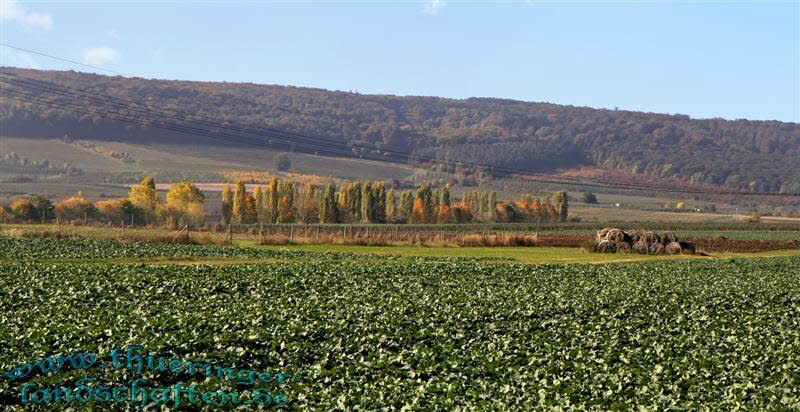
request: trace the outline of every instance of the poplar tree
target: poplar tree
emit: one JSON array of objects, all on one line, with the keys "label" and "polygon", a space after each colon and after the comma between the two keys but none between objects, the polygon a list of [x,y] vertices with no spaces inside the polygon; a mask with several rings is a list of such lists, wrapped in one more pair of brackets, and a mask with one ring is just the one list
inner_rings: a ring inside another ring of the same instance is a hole
[{"label": "poplar tree", "polygon": [[221,197],[222,209],[221,211],[225,224],[231,223],[232,214],[233,198],[232,190],[230,185],[224,185]]},{"label": "poplar tree", "polygon": [[246,190],[245,182],[240,180],[235,183],[235,189],[233,198],[232,215],[232,221],[235,223],[244,223],[245,217],[247,211]]},{"label": "poplar tree", "polygon": [[411,215],[413,207],[414,201],[414,196],[411,190],[406,190],[402,192],[400,197],[398,211],[399,221],[407,222]]},{"label": "poplar tree", "polygon": [[280,182],[280,186],[278,189],[280,199],[277,207],[278,223],[294,223],[296,216],[296,210],[294,204],[295,186],[293,182],[285,181],[287,182]]},{"label": "poplar tree", "polygon": [[337,205],[339,214],[338,218],[340,222],[348,222],[352,221],[352,214],[349,208],[350,203],[349,194],[349,189],[347,185],[343,185],[340,189],[337,195]]},{"label": "poplar tree", "polygon": [[351,220],[354,222],[360,222],[362,219],[362,214],[361,205],[362,201],[361,197],[362,193],[362,184],[359,182],[353,182],[347,186],[347,206],[351,214]]},{"label": "poplar tree", "polygon": [[567,191],[559,191],[554,193],[552,199],[552,203],[558,215],[559,220],[562,222],[566,222],[568,217],[568,210]]},{"label": "poplar tree", "polygon": [[488,200],[487,209],[488,207],[489,221],[494,223],[497,219],[497,195],[495,191],[489,192]]},{"label": "poplar tree", "polygon": [[[416,223],[430,223],[432,220],[433,210],[432,193],[429,182],[420,186],[416,193],[414,203],[415,207],[414,208],[418,210],[415,217]],[[415,214],[413,209],[411,215]]]},{"label": "poplar tree", "polygon": [[255,212],[257,217],[256,220],[260,222],[264,222],[264,194],[262,190],[261,186],[257,186],[254,190],[253,195]]},{"label": "poplar tree", "polygon": [[381,182],[373,185],[372,190],[372,214],[371,218],[373,223],[387,223],[386,202],[386,191],[385,184]]},{"label": "poplar tree", "polygon": [[393,223],[398,221],[397,217],[398,208],[395,189],[391,188],[387,193],[386,198],[386,216],[387,222]]},{"label": "poplar tree", "polygon": [[361,186],[361,220],[365,223],[374,223],[373,218],[374,201],[372,189],[372,184],[369,182],[367,182]]},{"label": "poplar tree", "polygon": [[267,188],[267,194],[266,198],[268,213],[268,220],[272,223],[277,223],[278,219],[279,186],[280,182],[278,178],[273,178]]},{"label": "poplar tree", "polygon": [[325,189],[320,202],[319,213],[319,219],[320,223],[338,223],[338,207],[336,197],[336,190],[334,185],[328,184]]},{"label": "poplar tree", "polygon": [[440,198],[439,205],[443,205],[448,207],[448,209],[451,205],[450,191],[449,184],[446,184],[442,190],[440,194]]},{"label": "poplar tree", "polygon": [[309,182],[305,186],[300,206],[301,208],[300,218],[303,223],[313,223],[319,219],[319,205],[317,191],[314,185]]}]

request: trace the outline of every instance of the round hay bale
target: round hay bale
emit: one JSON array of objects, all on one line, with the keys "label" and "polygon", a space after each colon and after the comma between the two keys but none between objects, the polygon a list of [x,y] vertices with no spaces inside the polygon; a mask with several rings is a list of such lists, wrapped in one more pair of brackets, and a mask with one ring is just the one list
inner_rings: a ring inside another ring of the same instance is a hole
[{"label": "round hay bale", "polygon": [[612,242],[607,241],[603,241],[598,244],[597,248],[598,252],[603,253],[615,253],[616,251],[616,244]]},{"label": "round hay bale", "polygon": [[663,254],[665,250],[664,246],[660,243],[656,243],[648,246],[648,250],[649,254],[657,255],[659,254]]},{"label": "round hay bale", "polygon": [[640,240],[633,244],[632,249],[635,253],[642,254],[647,254],[648,252],[648,245],[643,242]]},{"label": "round hay bale", "polygon": [[678,238],[677,237],[674,233],[670,231],[667,231],[662,234],[662,244],[666,246],[670,244],[671,243],[678,242]]},{"label": "round hay bale", "polygon": [[616,253],[631,253],[632,249],[630,244],[626,242],[620,242],[616,244]]},{"label": "round hay bale", "polygon": [[660,237],[657,233],[651,232],[646,232],[641,235],[639,240],[646,244],[649,248],[650,245],[659,244],[661,243],[661,239]]},{"label": "round hay bale", "polygon": [[611,229],[607,234],[605,240],[616,243],[625,242],[626,238],[625,234],[622,230],[616,229]]},{"label": "round hay bale", "polygon": [[610,231],[615,230],[612,228],[607,228],[609,227],[598,230],[596,234],[596,239],[597,243],[599,243],[605,240],[607,235]]},{"label": "round hay bale", "polygon": [[682,251],[681,245],[677,242],[671,242],[665,246],[665,252],[670,255],[680,254]]},{"label": "round hay bale", "polygon": [[635,244],[640,239],[640,235],[639,231],[634,230],[630,230],[628,231],[624,231],[628,238],[631,245]]},{"label": "round hay bale", "polygon": [[679,244],[683,253],[686,254],[695,254],[696,252],[696,247],[695,243],[687,241],[678,241]]}]

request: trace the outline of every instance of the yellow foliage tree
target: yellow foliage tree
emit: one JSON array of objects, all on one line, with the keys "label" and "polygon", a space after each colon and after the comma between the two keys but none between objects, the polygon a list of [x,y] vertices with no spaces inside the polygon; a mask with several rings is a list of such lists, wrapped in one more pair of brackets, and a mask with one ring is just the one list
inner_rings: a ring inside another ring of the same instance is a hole
[{"label": "yellow foliage tree", "polygon": [[131,215],[137,212],[136,208],[132,204],[129,199],[124,198],[122,199],[115,199],[95,202],[95,206],[100,217],[104,220],[111,223],[116,223],[127,222]]},{"label": "yellow foliage tree", "polygon": [[55,215],[62,221],[67,221],[78,220],[87,221],[90,219],[94,219],[97,215],[98,211],[94,204],[87,200],[82,194],[78,194],[77,196],[71,197],[55,204]]},{"label": "yellow foliage tree", "polygon": [[148,222],[152,222],[156,214],[157,209],[159,205],[155,183],[153,178],[149,176],[142,180],[140,184],[132,186],[130,191],[129,198],[131,204],[144,212],[144,217]]},{"label": "yellow foliage tree", "polygon": [[161,213],[163,218],[173,224],[180,225],[185,225],[198,226],[203,224],[205,220],[205,216],[203,213],[203,204],[206,198],[201,191],[192,183],[184,182],[171,185],[170,189],[166,197],[166,204]]},{"label": "yellow foliage tree", "polygon": [[233,197],[232,210],[232,221],[235,223],[246,223],[245,221],[246,219],[244,215],[247,213],[247,206],[246,199],[247,197],[246,186],[244,182],[240,180],[236,182],[235,189]]}]

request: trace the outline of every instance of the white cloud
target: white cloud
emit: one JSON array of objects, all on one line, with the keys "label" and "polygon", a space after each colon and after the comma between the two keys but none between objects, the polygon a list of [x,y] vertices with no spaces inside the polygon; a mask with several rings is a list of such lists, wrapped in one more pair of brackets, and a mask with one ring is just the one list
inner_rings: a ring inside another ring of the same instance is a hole
[{"label": "white cloud", "polygon": [[446,5],[446,0],[429,0],[425,5],[423,11],[424,13],[434,15],[438,14],[441,9]]},{"label": "white cloud", "polygon": [[17,0],[0,0],[0,20],[16,21],[20,23],[28,29],[38,29],[46,31],[52,30],[53,24],[53,20],[51,15],[46,13],[31,12],[26,10]]},{"label": "white cloud", "polygon": [[102,66],[108,63],[112,63],[117,61],[121,58],[121,54],[116,50],[107,46],[88,48],[82,55],[84,62],[91,65]]},{"label": "white cloud", "polygon": [[0,66],[7,66],[37,69],[42,69],[42,66],[29,54],[25,52],[3,47],[5,48],[0,49]]}]

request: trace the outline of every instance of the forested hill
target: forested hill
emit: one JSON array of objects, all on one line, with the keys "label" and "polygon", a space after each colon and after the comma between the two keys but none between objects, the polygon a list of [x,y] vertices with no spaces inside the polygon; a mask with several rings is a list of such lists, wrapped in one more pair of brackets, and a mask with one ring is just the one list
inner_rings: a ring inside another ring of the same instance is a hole
[{"label": "forested hill", "polygon": [[[3,68],[3,72],[50,82],[86,92],[146,103],[152,107],[176,109],[246,127],[271,127],[368,147],[372,157],[391,150],[451,160],[460,160],[537,171],[588,165],[597,165],[636,173],[759,191],[800,193],[800,124],[770,121],[691,119],[687,116],[620,111],[485,98],[455,99],[362,94],[295,87],[249,84],[151,80],[104,76],[74,72],[44,71]],[[82,114],[37,103],[25,103],[6,97],[5,92],[0,105],[0,117],[6,134],[25,137],[109,138],[131,141],[168,138],[197,143],[196,139],[143,126],[107,120],[96,114]],[[69,103],[69,98],[38,89],[37,98],[62,104]],[[84,100],[80,107],[91,112],[93,103]]]}]

